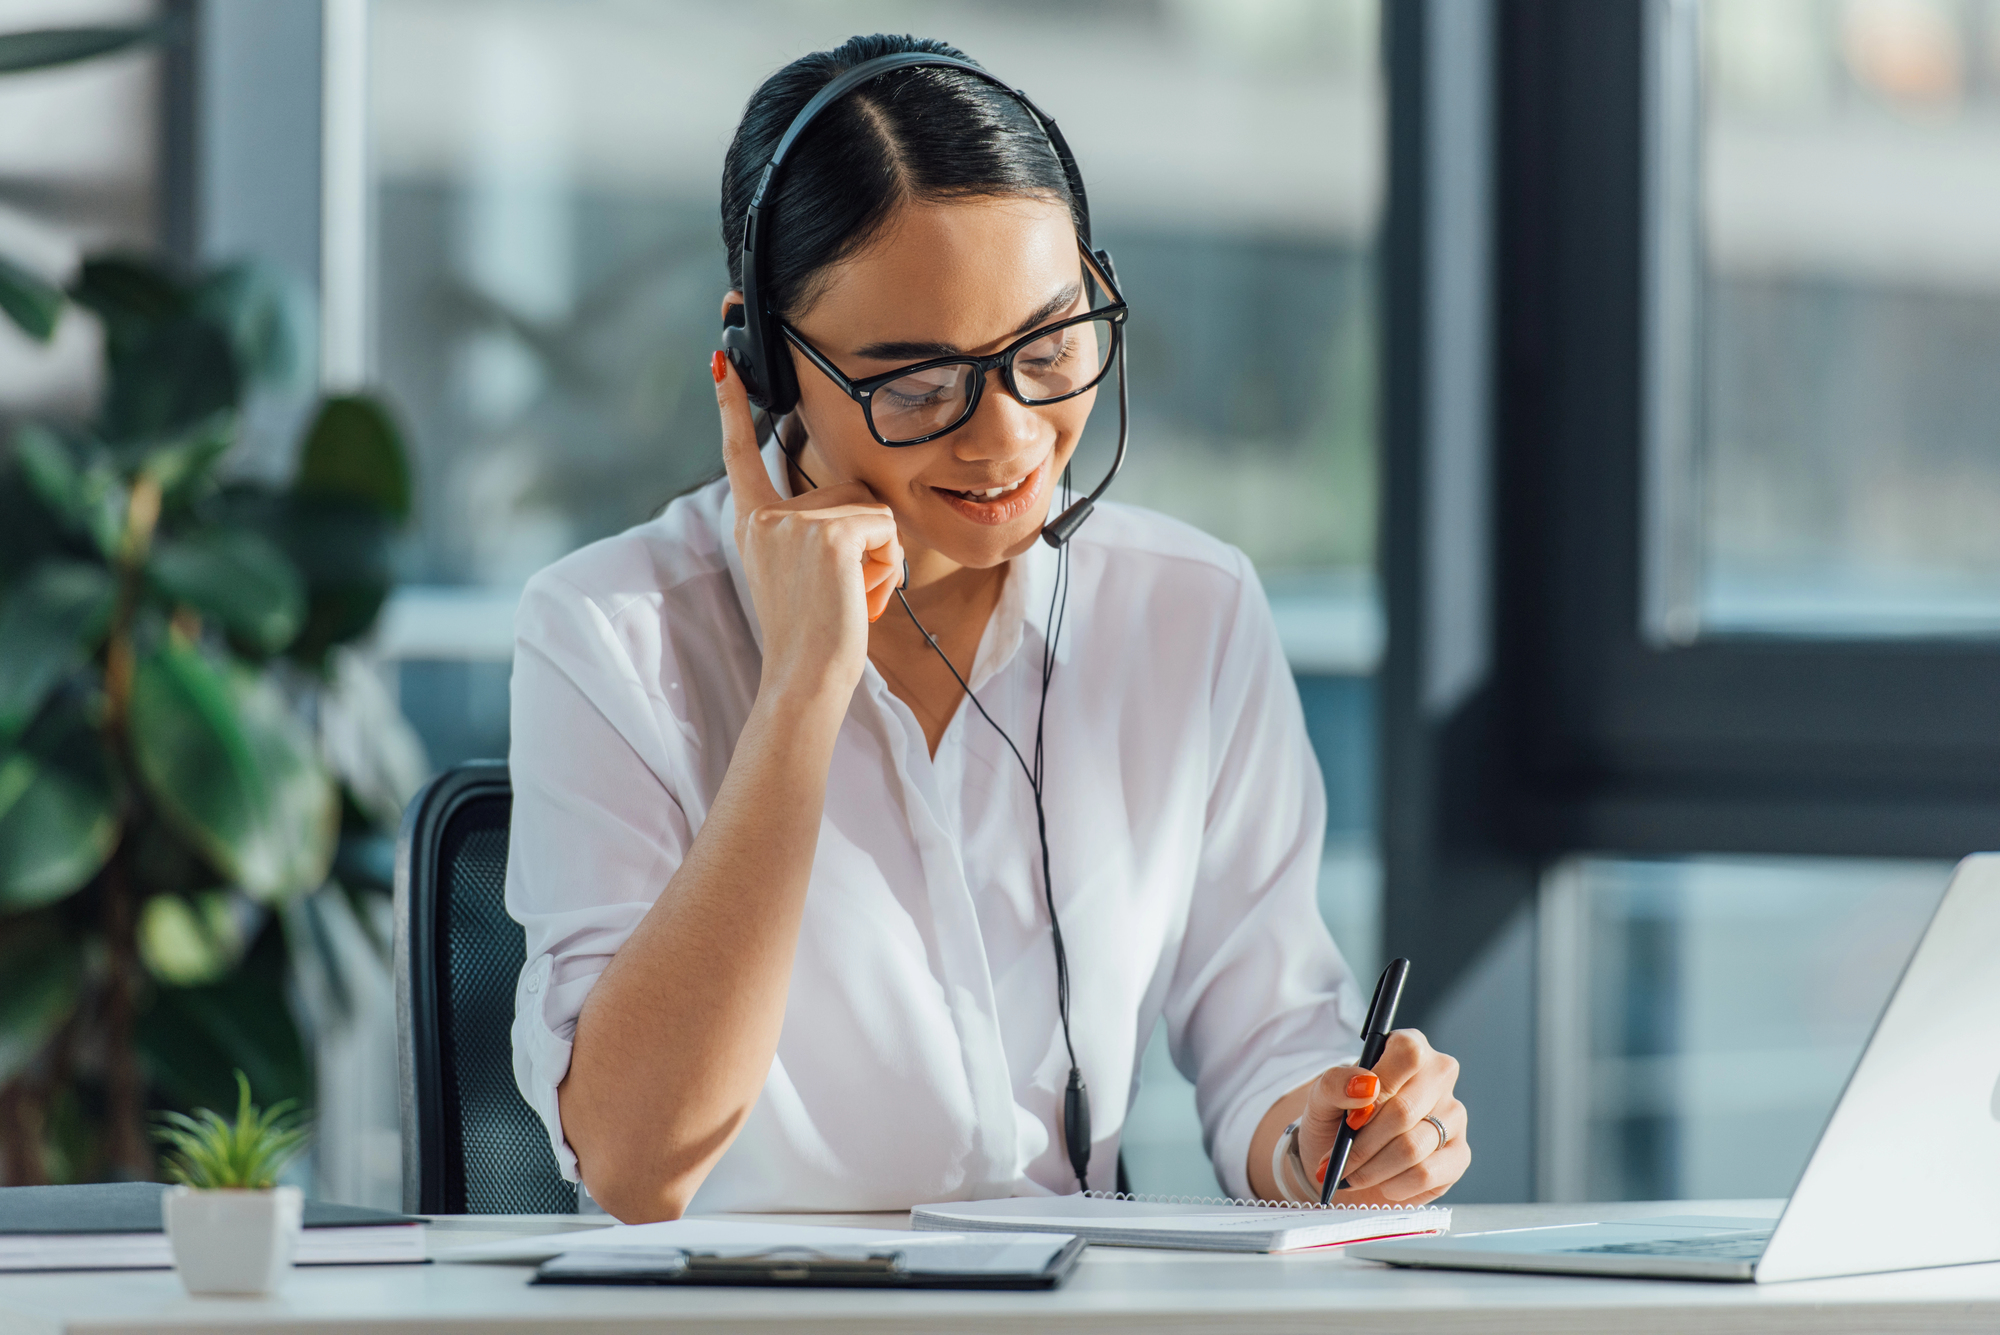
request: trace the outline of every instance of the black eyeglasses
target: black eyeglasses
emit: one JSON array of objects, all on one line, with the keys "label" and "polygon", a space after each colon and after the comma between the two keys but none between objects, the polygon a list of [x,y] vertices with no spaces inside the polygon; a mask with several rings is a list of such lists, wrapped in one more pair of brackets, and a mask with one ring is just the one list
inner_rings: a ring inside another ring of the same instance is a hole
[{"label": "black eyeglasses", "polygon": [[884,446],[903,447],[931,441],[962,426],[977,410],[989,372],[998,369],[1007,391],[1025,406],[1041,406],[1060,402],[1086,392],[1100,382],[1114,361],[1128,309],[1117,289],[1086,252],[1087,275],[1111,300],[1106,306],[1036,329],[990,357],[946,357],[921,362],[861,380],[851,380],[788,324],[781,325],[785,336],[833,382],[860,405],[873,435]]}]

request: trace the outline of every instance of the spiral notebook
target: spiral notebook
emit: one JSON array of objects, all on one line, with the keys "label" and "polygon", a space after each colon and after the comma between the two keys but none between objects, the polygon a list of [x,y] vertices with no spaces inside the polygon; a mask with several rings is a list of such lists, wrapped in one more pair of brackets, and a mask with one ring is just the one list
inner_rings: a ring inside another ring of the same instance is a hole
[{"label": "spiral notebook", "polygon": [[1278,1252],[1449,1232],[1451,1211],[1440,1207],[1307,1206],[1215,1198],[1137,1196],[1094,1192],[1058,1197],[1025,1197],[922,1205],[912,1209],[911,1226],[915,1230],[1071,1233],[1095,1244],[1213,1251]]}]

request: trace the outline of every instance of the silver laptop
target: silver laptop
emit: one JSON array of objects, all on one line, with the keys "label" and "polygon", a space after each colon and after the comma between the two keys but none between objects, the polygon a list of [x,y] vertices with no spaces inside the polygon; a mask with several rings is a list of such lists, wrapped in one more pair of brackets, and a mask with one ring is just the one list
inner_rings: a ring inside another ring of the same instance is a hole
[{"label": "silver laptop", "polygon": [[1531,1228],[1357,1245],[1348,1255],[1407,1266],[1771,1282],[2000,1260],[2000,854],[1982,854],[1962,861],[1866,1046],[1787,1204],[1777,1219],[1684,1216]]}]

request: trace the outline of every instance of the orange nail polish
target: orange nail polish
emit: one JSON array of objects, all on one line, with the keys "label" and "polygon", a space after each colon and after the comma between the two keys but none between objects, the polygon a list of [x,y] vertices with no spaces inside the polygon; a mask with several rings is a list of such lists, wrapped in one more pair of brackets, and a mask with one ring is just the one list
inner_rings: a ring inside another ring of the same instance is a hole
[{"label": "orange nail polish", "polygon": [[1330,1164],[1330,1154],[1316,1167],[1314,1178],[1315,1184],[1323,1184]]},{"label": "orange nail polish", "polygon": [[1352,1129],[1357,1130],[1365,1126],[1375,1114],[1377,1110],[1375,1104],[1367,1107],[1350,1110],[1347,1116],[1347,1125]]},{"label": "orange nail polish", "polygon": [[1345,1087],[1346,1097],[1372,1100],[1376,1097],[1379,1086],[1379,1078],[1373,1072],[1364,1072],[1351,1077]]},{"label": "orange nail polish", "polygon": [[711,365],[712,376],[716,384],[721,384],[724,380],[726,375],[727,361],[726,353],[718,349],[712,354]]}]

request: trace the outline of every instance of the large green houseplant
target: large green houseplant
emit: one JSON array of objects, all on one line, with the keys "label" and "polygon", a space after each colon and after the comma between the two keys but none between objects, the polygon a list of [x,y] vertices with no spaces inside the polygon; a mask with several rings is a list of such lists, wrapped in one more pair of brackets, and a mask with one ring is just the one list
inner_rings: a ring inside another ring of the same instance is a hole
[{"label": "large green houseplant", "polygon": [[[304,903],[385,889],[381,803],[360,800],[325,761],[309,721],[339,647],[370,629],[390,586],[389,541],[411,506],[406,456],[388,416],[368,397],[327,398],[313,415],[293,477],[283,486],[231,477],[226,465],[248,393],[301,372],[299,304],[269,272],[247,263],[194,275],[133,255],[92,257],[61,287],[0,256],[0,312],[31,339],[49,341],[61,320],[92,319],[101,327],[105,361],[102,400],[84,421],[0,421],[0,1182],[154,1176],[147,1109],[224,1102],[239,1067],[268,1095],[311,1101],[310,1069],[287,995],[291,951],[318,945]],[[148,35],[139,29],[0,35],[0,72],[86,58]]]}]

